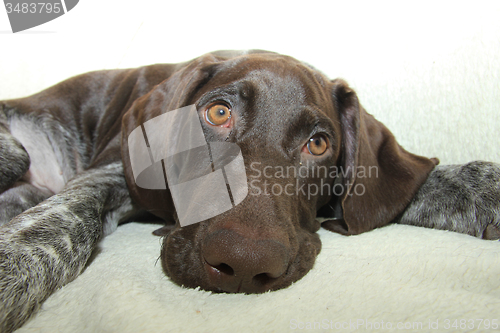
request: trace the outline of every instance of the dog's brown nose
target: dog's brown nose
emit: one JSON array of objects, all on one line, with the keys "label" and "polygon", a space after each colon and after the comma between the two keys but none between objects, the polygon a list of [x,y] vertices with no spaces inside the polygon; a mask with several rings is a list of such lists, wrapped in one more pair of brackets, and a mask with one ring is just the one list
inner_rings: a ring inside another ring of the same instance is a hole
[{"label": "dog's brown nose", "polygon": [[214,232],[206,237],[202,249],[202,255],[205,261],[205,268],[212,286],[216,289],[227,292],[262,293],[270,289],[286,271],[289,263],[289,252],[286,246],[276,240],[247,238],[232,230],[224,229]]}]

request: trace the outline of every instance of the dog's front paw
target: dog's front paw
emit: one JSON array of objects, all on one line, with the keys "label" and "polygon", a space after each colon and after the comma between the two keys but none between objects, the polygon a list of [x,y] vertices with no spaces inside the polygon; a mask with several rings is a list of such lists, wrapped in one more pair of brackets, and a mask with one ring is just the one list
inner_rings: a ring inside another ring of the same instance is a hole
[{"label": "dog's front paw", "polygon": [[43,297],[43,292],[33,292],[40,284],[35,277],[37,276],[37,263],[26,252],[13,248],[10,243],[4,243],[4,239],[0,239],[0,270],[0,332],[11,332],[20,327],[40,305]]},{"label": "dog's front paw", "polygon": [[54,291],[75,278],[81,270],[85,261],[71,252],[75,250],[68,241],[63,231],[51,225],[56,217],[55,212],[46,212],[41,209],[34,208],[26,213],[19,215],[8,223],[0,227],[0,332],[10,332],[18,328],[26,322],[29,318]]}]

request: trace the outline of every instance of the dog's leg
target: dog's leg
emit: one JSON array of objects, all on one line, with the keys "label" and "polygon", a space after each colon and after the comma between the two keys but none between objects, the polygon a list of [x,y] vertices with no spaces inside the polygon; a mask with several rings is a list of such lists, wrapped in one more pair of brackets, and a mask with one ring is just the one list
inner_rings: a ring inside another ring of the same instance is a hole
[{"label": "dog's leg", "polygon": [[0,332],[9,332],[21,326],[49,295],[62,286],[71,281],[79,275],[96,245],[103,235],[106,224],[118,222],[109,221],[111,217],[117,218],[121,211],[125,215],[124,206],[131,208],[130,200],[120,161],[101,168],[89,170],[77,176],[59,193],[11,220],[0,228]]},{"label": "dog's leg", "polygon": [[41,202],[51,195],[28,183],[19,181],[15,183],[12,186],[2,193],[0,193],[0,226],[8,222],[16,216]]},{"label": "dog's leg", "polygon": [[4,224],[25,210],[34,206],[49,196],[37,188],[29,184],[18,181],[28,170],[30,165],[30,158],[27,152],[20,142],[10,134],[5,116],[0,108],[0,225]]},{"label": "dog's leg", "polygon": [[464,165],[454,165],[438,166],[434,169],[404,212],[395,222],[432,228],[443,229],[459,232],[487,239],[500,239],[500,165],[487,162],[472,162]]},{"label": "dog's leg", "polygon": [[30,164],[30,159],[28,154],[20,142],[11,135],[6,124],[6,120],[2,118],[3,115],[0,109],[0,193],[1,193],[11,186],[28,171]]}]

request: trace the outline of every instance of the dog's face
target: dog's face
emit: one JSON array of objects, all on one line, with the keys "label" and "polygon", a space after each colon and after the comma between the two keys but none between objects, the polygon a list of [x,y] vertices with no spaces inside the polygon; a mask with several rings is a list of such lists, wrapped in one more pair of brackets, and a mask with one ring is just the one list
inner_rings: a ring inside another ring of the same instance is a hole
[{"label": "dog's face", "polygon": [[[207,142],[230,142],[238,145],[243,156],[248,184],[248,196],[233,208],[208,220],[182,227],[178,223],[164,239],[161,258],[164,271],[175,282],[184,286],[220,292],[258,293],[286,287],[306,274],[312,267],[322,245],[316,232],[321,227],[316,218],[318,210],[323,209],[326,217],[338,216],[339,209],[345,218],[325,224],[329,229],[346,234],[354,234],[386,224],[402,210],[432,167],[434,163],[402,151],[388,130],[360,109],[356,96],[343,81],[331,81],[312,68],[292,58],[273,54],[250,54],[232,58],[204,57],[188,64],[148,95],[142,97],[124,119],[124,138],[137,125],[162,113],[166,109],[195,104]],[[152,194],[132,184],[126,146],[124,152],[125,171],[133,197],[143,206],[161,217],[176,216],[169,191]],[[373,179],[355,178],[359,165],[380,167]],[[363,192],[356,196],[352,191],[361,184]],[[392,162],[379,165],[380,157],[387,157]],[[360,213],[358,206],[367,208]]]},{"label": "dog's face", "polygon": [[313,175],[313,169],[323,166],[335,165],[339,150],[339,122],[333,119],[334,110],[327,83],[320,75],[297,61],[288,59],[247,59],[224,64],[224,69],[216,72],[196,93],[192,101],[197,107],[207,142],[226,141],[235,143],[240,147],[245,163],[249,193],[242,203],[222,214],[206,221],[185,227],[178,227],[167,236],[163,245],[162,256],[163,267],[172,280],[186,286],[216,291],[253,293],[282,288],[299,279],[310,270],[322,246],[316,231],[321,226],[316,219],[316,210],[329,201],[330,191],[311,196],[311,184],[317,185],[313,190],[320,189],[321,183],[330,185],[332,181],[327,174]]}]

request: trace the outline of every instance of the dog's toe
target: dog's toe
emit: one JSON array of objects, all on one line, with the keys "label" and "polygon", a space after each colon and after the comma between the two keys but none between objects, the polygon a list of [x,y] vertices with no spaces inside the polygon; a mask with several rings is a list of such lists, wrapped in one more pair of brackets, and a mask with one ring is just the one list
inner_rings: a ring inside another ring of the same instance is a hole
[{"label": "dog's toe", "polygon": [[482,238],[486,240],[499,240],[500,238],[500,227],[492,224],[489,224],[486,228],[483,233]]}]

